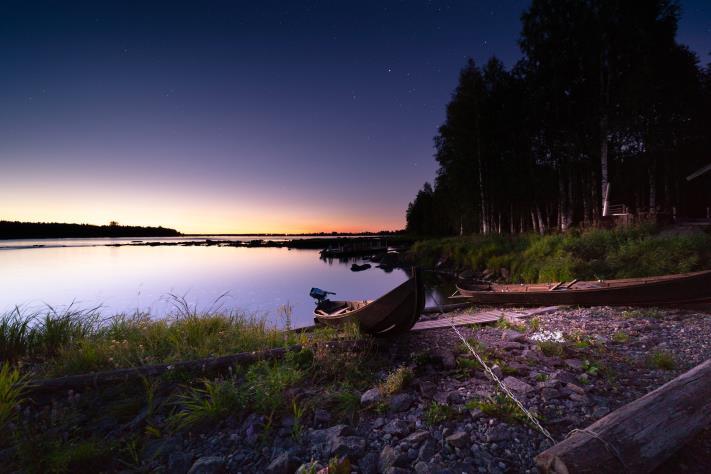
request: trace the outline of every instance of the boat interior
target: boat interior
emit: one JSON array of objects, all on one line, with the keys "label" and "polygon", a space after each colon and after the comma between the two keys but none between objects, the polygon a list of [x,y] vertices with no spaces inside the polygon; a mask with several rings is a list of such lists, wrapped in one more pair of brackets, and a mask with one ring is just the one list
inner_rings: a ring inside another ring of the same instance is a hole
[{"label": "boat interior", "polygon": [[358,301],[337,301],[325,300],[320,303],[315,311],[316,314],[324,316],[337,316],[359,309],[371,302],[366,300]]}]

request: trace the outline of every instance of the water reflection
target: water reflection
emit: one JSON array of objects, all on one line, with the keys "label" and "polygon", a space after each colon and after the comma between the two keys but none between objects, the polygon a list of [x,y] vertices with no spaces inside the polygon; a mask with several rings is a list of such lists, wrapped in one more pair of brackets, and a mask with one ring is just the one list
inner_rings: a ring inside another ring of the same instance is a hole
[{"label": "water reflection", "polygon": [[293,308],[293,321],[296,326],[312,324],[313,303],[307,292],[313,286],[336,292],[339,299],[374,299],[407,279],[407,271],[392,268],[389,273],[375,268],[361,272],[350,272],[350,264],[361,259],[349,259],[345,262],[320,260],[317,250],[290,250],[283,248],[161,247],[130,247],[81,246],[81,241],[78,246],[14,249],[5,248],[0,253],[0,311],[7,311],[20,304],[29,310],[41,308],[45,303],[59,308],[72,303],[85,308],[102,304],[102,313],[109,315],[124,312],[149,311],[157,318],[171,311],[172,305],[166,296],[170,294],[184,296],[189,303],[203,309],[208,307],[223,294],[228,294],[220,303],[226,308],[266,314],[275,319],[278,306],[289,303]]}]

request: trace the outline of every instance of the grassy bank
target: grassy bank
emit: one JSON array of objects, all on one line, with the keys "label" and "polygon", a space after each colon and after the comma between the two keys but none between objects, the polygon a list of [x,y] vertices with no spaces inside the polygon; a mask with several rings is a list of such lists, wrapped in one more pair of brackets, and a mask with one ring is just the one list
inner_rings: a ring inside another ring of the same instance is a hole
[{"label": "grassy bank", "polygon": [[513,236],[487,235],[421,240],[414,244],[409,253],[410,260],[426,267],[440,265],[458,270],[469,269],[477,271],[491,270],[509,282],[546,282],[579,279],[604,279],[647,276],[678,273],[711,268],[711,236],[707,233],[661,233],[655,227],[641,226],[608,230],[599,229],[541,236],[536,234],[528,234]]}]

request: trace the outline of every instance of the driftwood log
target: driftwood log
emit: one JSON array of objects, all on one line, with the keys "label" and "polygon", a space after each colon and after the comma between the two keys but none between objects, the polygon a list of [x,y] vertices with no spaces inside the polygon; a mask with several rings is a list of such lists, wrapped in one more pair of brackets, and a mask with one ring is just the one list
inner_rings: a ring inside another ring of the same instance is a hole
[{"label": "driftwood log", "polygon": [[215,373],[235,365],[246,365],[262,360],[275,360],[283,358],[287,352],[301,350],[301,345],[294,345],[287,348],[279,348],[253,352],[246,352],[218,357],[206,358],[188,361],[183,361],[166,364],[135,367],[85,374],[69,376],[32,382],[27,386],[26,394],[45,394],[91,387],[96,388],[114,383],[122,383],[148,377],[156,377],[171,371],[182,371],[207,373]]},{"label": "driftwood log", "polygon": [[703,363],[644,396],[612,412],[583,430],[575,431],[570,437],[546,450],[534,459],[540,472],[561,474],[574,473],[640,473],[651,472],[704,428],[711,426],[711,358]]}]

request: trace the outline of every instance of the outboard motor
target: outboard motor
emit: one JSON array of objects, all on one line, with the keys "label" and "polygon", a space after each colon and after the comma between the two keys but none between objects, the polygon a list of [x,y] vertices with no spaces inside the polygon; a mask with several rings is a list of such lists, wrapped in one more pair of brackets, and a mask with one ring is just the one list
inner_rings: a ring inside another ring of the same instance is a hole
[{"label": "outboard motor", "polygon": [[328,298],[328,295],[335,295],[336,293],[323,290],[319,288],[311,288],[310,293],[309,293],[311,297],[317,300],[316,303],[317,305],[321,303]]}]

